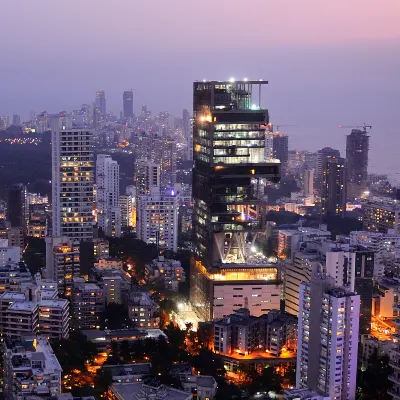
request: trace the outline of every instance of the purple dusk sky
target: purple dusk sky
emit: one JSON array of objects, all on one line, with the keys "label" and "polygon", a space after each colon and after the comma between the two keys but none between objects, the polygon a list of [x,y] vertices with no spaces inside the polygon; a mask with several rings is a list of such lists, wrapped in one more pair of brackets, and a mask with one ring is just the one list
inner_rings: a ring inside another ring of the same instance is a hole
[{"label": "purple dusk sky", "polygon": [[343,0],[335,1],[309,0],[36,0],[4,0],[1,6],[0,116],[19,112],[25,120],[30,110],[54,112],[72,109],[93,101],[95,90],[105,90],[108,109],[118,114],[122,106],[122,90],[133,88],[135,92],[135,112],[144,102],[154,111],[167,110],[179,116],[183,108],[191,108],[192,81],[199,79],[262,78],[269,80],[270,84],[263,98],[274,123],[297,125],[287,129],[291,148],[315,150],[327,145],[344,148],[346,129],[338,130],[337,125],[372,124],[370,170],[394,174],[399,169],[400,127],[399,109],[400,105],[400,0]]}]

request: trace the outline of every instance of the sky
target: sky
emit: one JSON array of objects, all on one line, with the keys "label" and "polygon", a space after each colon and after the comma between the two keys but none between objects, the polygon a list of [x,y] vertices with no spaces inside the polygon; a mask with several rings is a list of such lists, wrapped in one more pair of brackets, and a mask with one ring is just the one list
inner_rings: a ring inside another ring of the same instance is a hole
[{"label": "sky", "polygon": [[0,8],[2,19],[0,26],[0,115],[20,114],[26,120],[30,110],[55,112],[77,108],[83,103],[92,103],[97,90],[106,90],[107,108],[118,115],[122,107],[122,91],[134,89],[135,112],[145,103],[154,112],[166,110],[179,117],[183,108],[192,109],[192,81],[204,79],[227,79],[231,78],[268,79],[269,85],[263,96],[263,105],[269,109],[273,123],[293,126],[285,128],[290,138],[290,148],[315,150],[329,145],[344,150],[346,129],[338,129],[337,125],[371,124],[370,171],[388,173],[395,178],[400,170],[398,151],[400,147],[400,0],[341,0],[335,1],[307,0],[33,0],[3,0]]}]

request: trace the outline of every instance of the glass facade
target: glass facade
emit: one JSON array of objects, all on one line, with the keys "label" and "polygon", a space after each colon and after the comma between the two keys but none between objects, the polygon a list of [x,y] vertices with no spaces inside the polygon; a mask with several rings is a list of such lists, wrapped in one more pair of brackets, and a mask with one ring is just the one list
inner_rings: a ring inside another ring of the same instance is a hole
[{"label": "glass facade", "polygon": [[[211,81],[194,83],[193,138],[193,156],[194,160],[193,181],[193,194],[194,202],[193,225],[194,259],[193,263],[192,298],[193,303],[207,308],[207,314],[211,313],[208,304],[212,296],[204,295],[210,292],[209,281],[220,280],[248,280],[249,272],[236,272],[227,276],[218,272],[224,264],[247,264],[251,256],[251,242],[257,233],[265,230],[265,211],[264,188],[266,180],[280,181],[280,163],[265,162],[265,137],[269,120],[268,110],[260,108],[261,88],[267,81],[241,81],[231,82]],[[254,104],[254,95],[258,93],[258,105]],[[217,269],[215,273],[204,272],[211,268]],[[261,273],[254,270],[254,280]],[[255,94],[253,88],[259,89]],[[204,270],[199,269],[200,264]]]}]

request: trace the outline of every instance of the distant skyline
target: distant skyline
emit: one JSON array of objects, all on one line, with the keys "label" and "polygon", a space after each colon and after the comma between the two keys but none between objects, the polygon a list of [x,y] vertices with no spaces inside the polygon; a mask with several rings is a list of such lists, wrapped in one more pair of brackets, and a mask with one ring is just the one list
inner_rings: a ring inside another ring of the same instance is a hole
[{"label": "distant skyline", "polygon": [[262,78],[270,82],[262,104],[270,109],[272,123],[297,125],[287,129],[290,139],[290,148],[315,150],[325,146],[337,147],[344,153],[346,129],[337,129],[337,125],[357,125],[365,122],[373,126],[371,133],[370,170],[393,174],[398,170],[400,82],[398,74],[400,67],[400,1],[357,0],[336,2],[322,2],[318,0],[190,0],[102,1],[96,0],[42,1],[21,0],[5,2],[2,6],[2,22],[0,29],[2,40],[0,115],[20,114],[25,121],[30,110],[54,112],[78,108],[80,104],[93,102],[96,90],[106,90],[107,108],[118,115],[122,108],[122,92],[134,88],[134,109],[137,114],[142,103],[154,112],[165,110],[179,117],[183,108],[192,109],[192,81],[201,79]]}]

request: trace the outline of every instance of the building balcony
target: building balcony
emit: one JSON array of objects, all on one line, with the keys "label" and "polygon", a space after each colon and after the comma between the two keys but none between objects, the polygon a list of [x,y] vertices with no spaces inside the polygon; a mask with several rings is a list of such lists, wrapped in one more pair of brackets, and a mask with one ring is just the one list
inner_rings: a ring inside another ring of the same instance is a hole
[{"label": "building balcony", "polygon": [[400,362],[390,361],[389,364],[389,366],[396,370],[400,371]]},{"label": "building balcony", "polygon": [[390,389],[386,392],[395,400],[400,400],[400,391],[396,391],[395,389]]},{"label": "building balcony", "polygon": [[395,375],[390,375],[388,376],[388,380],[389,380],[394,383],[398,385],[400,385],[400,378]]}]

